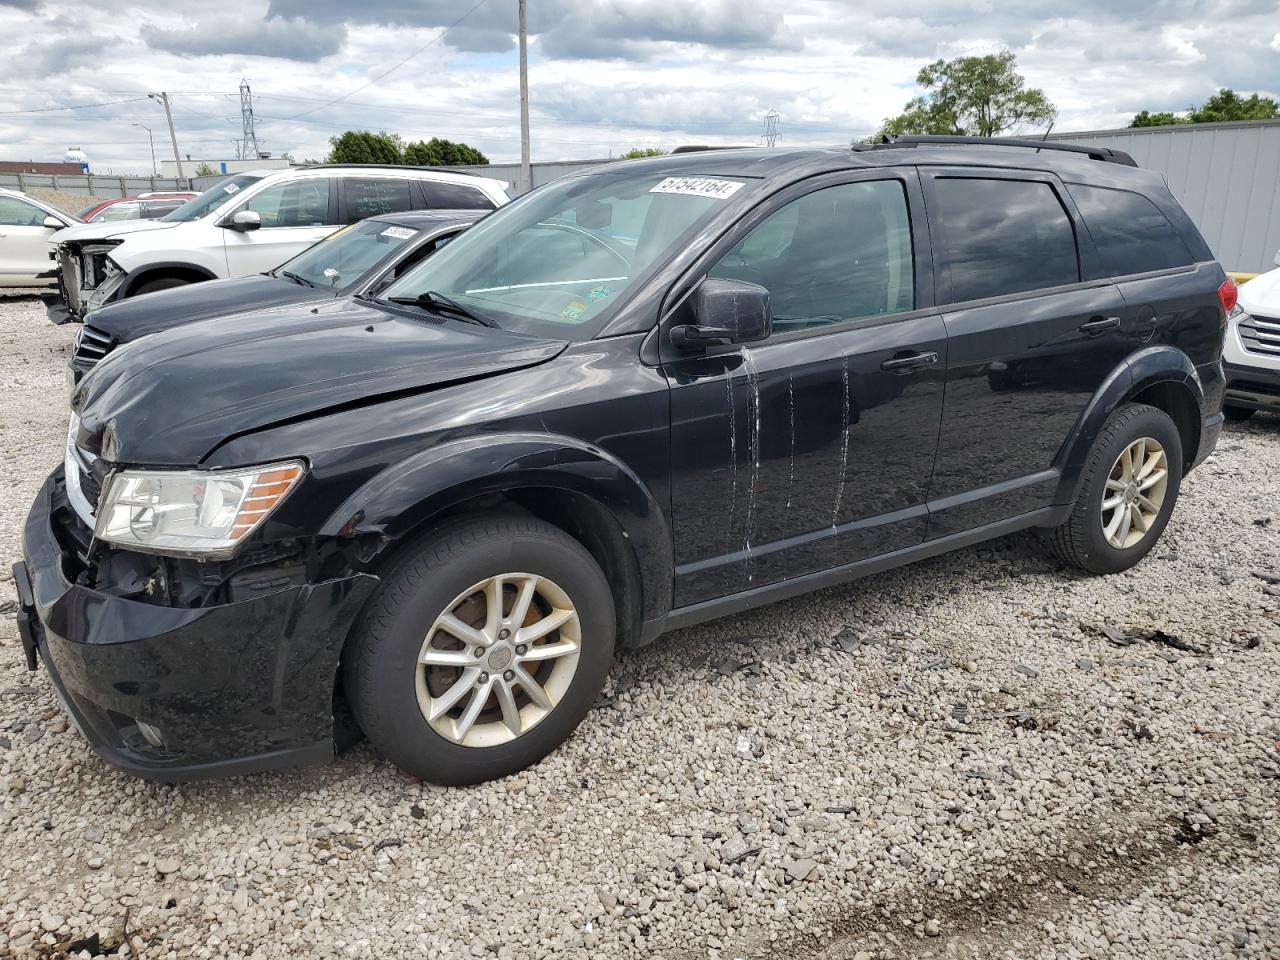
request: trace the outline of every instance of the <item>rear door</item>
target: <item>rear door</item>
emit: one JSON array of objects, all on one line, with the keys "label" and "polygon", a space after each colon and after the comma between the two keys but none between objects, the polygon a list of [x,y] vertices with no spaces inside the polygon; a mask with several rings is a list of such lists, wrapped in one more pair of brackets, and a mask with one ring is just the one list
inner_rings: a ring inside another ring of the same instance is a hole
[{"label": "rear door", "polygon": [[[932,308],[927,241],[911,225],[924,223],[923,204],[915,171],[820,177],[790,189],[763,205],[714,249],[703,268],[707,276],[747,280],[768,288],[775,320],[774,335],[766,341],[684,354],[664,342],[663,366],[671,386],[672,512],[676,563],[675,602],[682,606],[920,544],[926,534],[926,499],[942,407],[942,381],[947,345],[942,321]],[[687,300],[668,320],[686,323]]]},{"label": "rear door", "polygon": [[930,540],[1042,509],[1053,503],[1058,484],[1057,457],[1070,431],[1101,384],[1127,358],[1130,340],[1120,321],[1126,304],[1112,281],[1102,278],[1093,244],[1069,195],[1055,176],[1044,172],[939,168],[923,171],[938,283],[949,347],[942,427],[930,495]]},{"label": "rear door", "polygon": [[416,201],[414,185],[410,179],[385,177],[350,177],[337,180],[341,193],[342,217],[343,224],[355,223],[372,216],[396,213],[419,208],[423,205]]},{"label": "rear door", "polygon": [[243,232],[227,228],[221,228],[229,276],[245,276],[273,269],[302,250],[332,233],[339,224],[339,212],[332,179],[320,177],[302,177],[272,184],[225,212],[219,221],[229,221],[237,211],[248,210],[257,212],[261,219],[261,228]]}]

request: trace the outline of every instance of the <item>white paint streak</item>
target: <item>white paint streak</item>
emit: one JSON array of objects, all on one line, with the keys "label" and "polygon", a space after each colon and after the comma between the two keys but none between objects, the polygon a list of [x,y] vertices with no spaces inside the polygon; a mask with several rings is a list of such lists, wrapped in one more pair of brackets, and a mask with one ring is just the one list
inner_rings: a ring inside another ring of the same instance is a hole
[{"label": "white paint streak", "polygon": [[795,455],[795,405],[793,376],[789,373],[788,378],[789,417],[789,471],[786,509],[790,511],[792,502],[792,493],[794,481]]},{"label": "white paint streak", "polygon": [[729,520],[731,530],[736,507],[737,479],[736,424],[736,406],[733,388],[733,374],[726,370],[725,377],[729,423],[729,449],[731,461],[731,491],[729,511]]},{"label": "white paint streak", "polygon": [[848,366],[848,357],[842,357],[842,366],[843,400],[842,405],[842,440],[841,463],[837,486],[837,490],[832,517],[832,528],[836,527],[842,504],[847,472],[849,437],[849,418],[850,388]]},{"label": "white paint streak", "polygon": [[[748,496],[748,503],[744,539],[744,548],[750,558],[752,536],[754,531],[756,495],[757,483],[760,467],[760,428],[761,406],[759,388],[759,376],[749,349],[742,348],[743,364],[749,389],[748,401],[751,405],[749,428],[749,451],[751,459],[751,473]],[[749,569],[749,581],[754,579],[754,570]]]}]

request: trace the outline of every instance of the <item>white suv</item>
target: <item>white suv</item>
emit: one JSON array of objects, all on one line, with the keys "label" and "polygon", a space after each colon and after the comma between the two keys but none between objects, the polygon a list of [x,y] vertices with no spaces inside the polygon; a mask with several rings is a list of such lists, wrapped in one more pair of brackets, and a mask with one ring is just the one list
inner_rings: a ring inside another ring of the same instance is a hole
[{"label": "white suv", "polygon": [[53,266],[49,261],[55,232],[81,221],[73,216],[17,191],[0,188],[0,287],[32,287],[50,285],[53,279]]},{"label": "white suv", "polygon": [[501,180],[428,168],[349,165],[319,165],[302,168],[251,172],[230,176],[162,219],[90,224],[69,229],[57,236],[56,255],[61,298],[48,304],[49,317],[55,324],[82,318],[86,312],[113,300],[210,279],[250,275],[271,269],[343,226],[373,215],[416,209],[493,209],[509,200]]}]

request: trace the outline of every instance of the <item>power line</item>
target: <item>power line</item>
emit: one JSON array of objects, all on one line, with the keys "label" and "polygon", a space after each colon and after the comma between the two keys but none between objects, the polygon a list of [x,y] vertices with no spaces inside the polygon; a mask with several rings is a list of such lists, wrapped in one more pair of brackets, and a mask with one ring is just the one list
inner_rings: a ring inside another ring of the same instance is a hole
[{"label": "power line", "polygon": [[327,107],[341,102],[380,81],[423,52],[443,39],[454,28],[488,1],[489,0],[479,0],[471,8],[436,36],[390,68],[349,93],[314,108],[295,115],[293,119],[311,114]]},{"label": "power line", "polygon": [[85,104],[43,108],[34,108],[26,110],[0,112],[0,116],[13,116],[31,114],[95,108],[149,99],[145,96],[89,104]]}]

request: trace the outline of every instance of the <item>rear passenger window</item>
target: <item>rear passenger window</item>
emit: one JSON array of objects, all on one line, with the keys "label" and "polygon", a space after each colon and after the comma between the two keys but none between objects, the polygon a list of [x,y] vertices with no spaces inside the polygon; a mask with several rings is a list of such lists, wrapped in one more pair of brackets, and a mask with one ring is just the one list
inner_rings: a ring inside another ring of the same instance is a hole
[{"label": "rear passenger window", "polygon": [[914,277],[910,227],[904,187],[897,179],[844,184],[819,190],[792,201],[759,223],[717,263],[708,276],[749,281],[769,289],[775,331],[784,332],[865,317],[907,311],[914,308]]},{"label": "rear passenger window", "polygon": [[428,206],[435,209],[473,209],[490,210],[495,209],[495,204],[479,189],[449,182],[423,181],[422,185],[426,193]]},{"label": "rear passenger window", "polygon": [[1102,261],[1106,274],[1113,277],[1191,265],[1195,259],[1166,216],[1147,198],[1129,191],[1071,184],[1069,189],[1085,221]]},{"label": "rear passenger window", "polygon": [[344,179],[346,223],[354,223],[371,216],[402,212],[414,208],[410,196],[411,182],[406,179],[375,178],[363,179]]},{"label": "rear passenger window", "polygon": [[1081,280],[1073,226],[1052,185],[1043,182],[995,179],[939,178],[934,182],[938,208],[936,215],[940,266],[950,274],[952,301],[980,299],[1075,283]]}]

